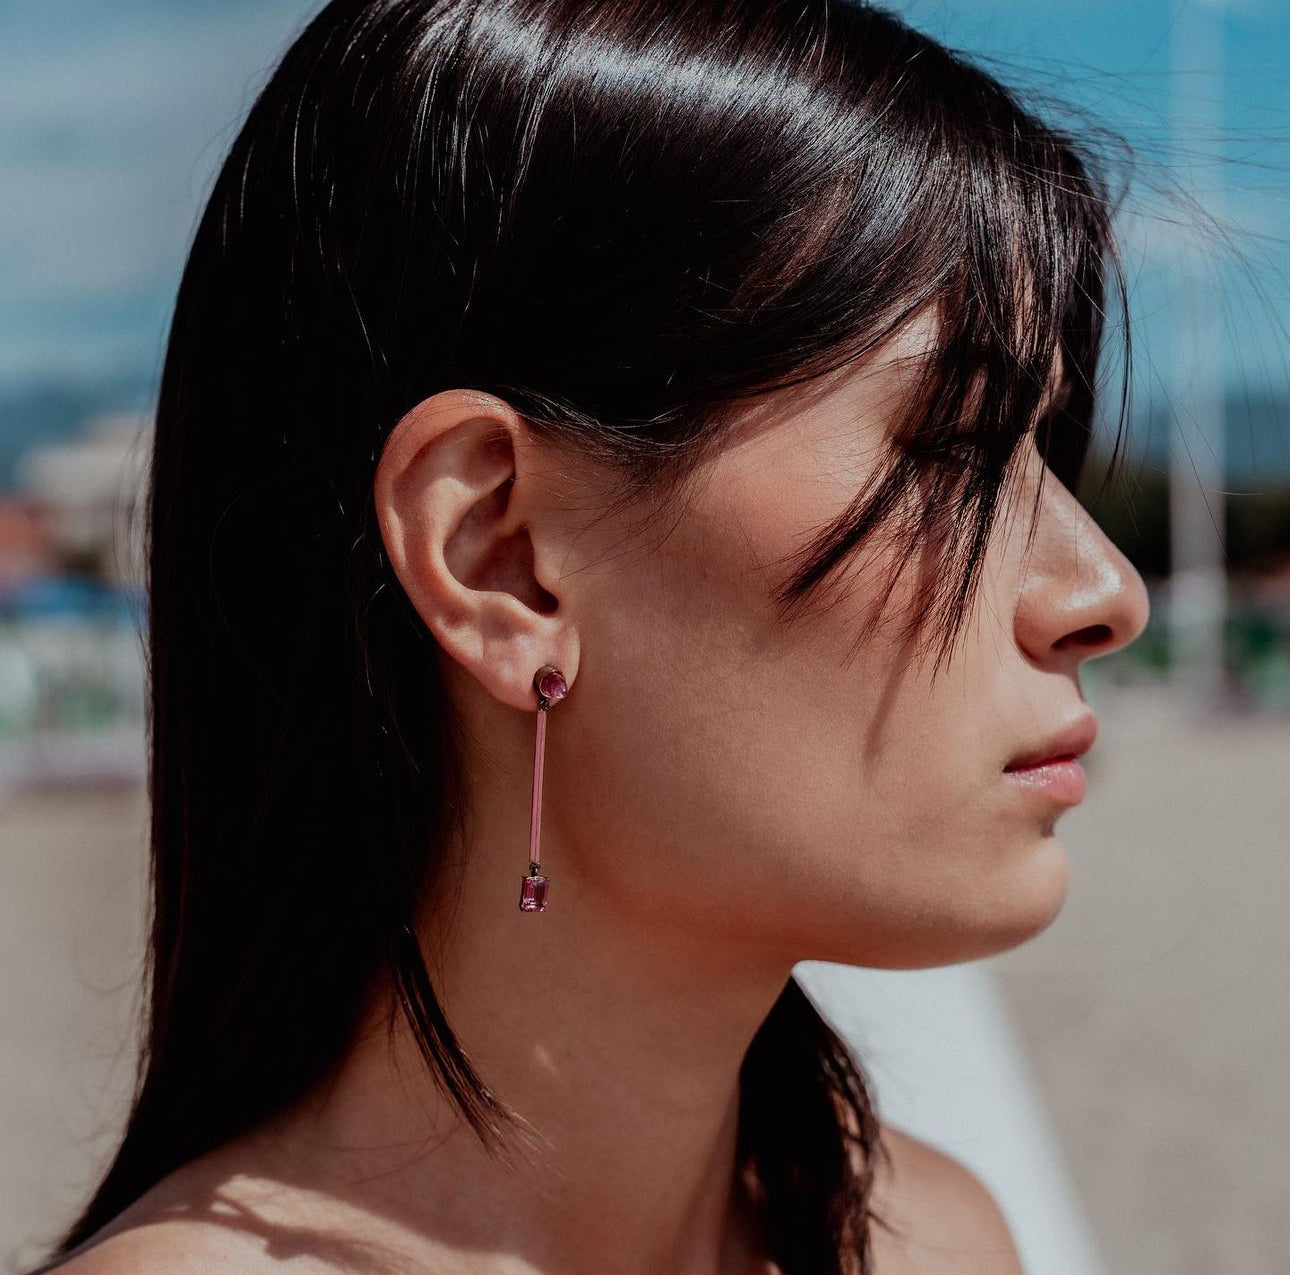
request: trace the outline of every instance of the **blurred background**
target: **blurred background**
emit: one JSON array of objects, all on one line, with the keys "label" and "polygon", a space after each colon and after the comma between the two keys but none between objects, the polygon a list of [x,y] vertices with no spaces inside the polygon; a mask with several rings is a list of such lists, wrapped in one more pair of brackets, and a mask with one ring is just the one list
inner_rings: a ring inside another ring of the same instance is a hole
[{"label": "blurred background", "polygon": [[[1138,0],[1133,4],[1039,0],[913,0],[893,6],[948,43],[988,58],[1002,75],[1066,104],[1053,109],[1081,130],[1104,123],[1133,147],[1135,173],[1120,225],[1135,322],[1127,454],[1104,490],[1111,421],[1080,496],[1149,582],[1151,626],[1129,650],[1086,666],[1083,688],[1103,727],[1089,762],[1090,797],[1061,822],[1073,867],[1071,893],[1058,920],[1030,944],[987,961],[1107,1272],[1283,1273],[1290,1248],[1290,1006],[1282,979],[1290,964],[1290,344],[1288,9],[1274,0]],[[314,0],[0,0],[0,691],[0,1264],[30,1262],[86,1193],[116,1133],[131,1083],[146,889],[144,605],[138,549],[152,405],[172,298],[196,215],[233,131],[289,36],[317,6]]]}]

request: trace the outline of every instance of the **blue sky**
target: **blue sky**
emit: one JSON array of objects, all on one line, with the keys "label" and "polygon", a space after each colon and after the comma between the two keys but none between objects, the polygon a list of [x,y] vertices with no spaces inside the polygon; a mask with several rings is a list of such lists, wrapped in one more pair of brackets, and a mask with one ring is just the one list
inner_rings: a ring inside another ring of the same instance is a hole
[{"label": "blue sky", "polygon": [[[169,306],[201,200],[238,120],[290,34],[318,5],[311,0],[0,0],[0,383],[0,387],[35,378],[94,378],[128,371],[149,378],[159,366]],[[894,5],[916,24],[960,48],[1002,59],[1003,71],[1089,109],[1138,144],[1149,174],[1192,186],[1242,228],[1240,243],[1260,288],[1243,280],[1239,262],[1209,254],[1233,331],[1219,341],[1225,377],[1248,386],[1283,388],[1287,347],[1275,323],[1290,325],[1290,128],[1285,62],[1290,58],[1290,7],[1279,0],[1232,0],[1222,9],[1201,0],[1064,0],[908,0]],[[1172,268],[1190,237],[1174,206],[1145,190],[1124,231],[1148,355],[1169,376]]]}]

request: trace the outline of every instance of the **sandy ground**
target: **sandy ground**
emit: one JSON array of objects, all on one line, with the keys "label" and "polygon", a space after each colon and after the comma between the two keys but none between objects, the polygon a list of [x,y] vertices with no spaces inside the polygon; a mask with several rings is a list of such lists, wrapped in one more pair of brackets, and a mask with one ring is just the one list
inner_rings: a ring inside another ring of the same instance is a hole
[{"label": "sandy ground", "polygon": [[[1118,1275],[1278,1275],[1290,1266],[1290,923],[1290,720],[1188,715],[1158,696],[1110,691],[1093,699],[1103,730],[1089,759],[1090,796],[1059,825],[1072,859],[1072,890],[1058,920],[1031,943],[990,961],[1021,1028],[1107,1264]],[[92,1183],[94,1168],[109,1150],[133,1073],[126,1031],[136,1008],[147,805],[139,784],[0,795],[0,1023],[0,1270],[34,1260]]]},{"label": "sandy ground", "polygon": [[1089,796],[1058,825],[1072,863],[1071,889],[1061,914],[1043,934],[992,962],[1015,1012],[1111,1269],[1125,1275],[1277,1275],[1290,1270],[1290,751],[1290,719],[1206,716],[1183,712],[1158,697],[1135,695],[1094,703],[1103,729],[1088,762]]}]

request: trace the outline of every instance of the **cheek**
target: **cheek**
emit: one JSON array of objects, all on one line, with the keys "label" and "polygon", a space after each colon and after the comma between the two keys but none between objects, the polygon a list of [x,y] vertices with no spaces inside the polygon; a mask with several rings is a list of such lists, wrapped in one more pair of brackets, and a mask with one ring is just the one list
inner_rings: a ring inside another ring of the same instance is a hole
[{"label": "cheek", "polygon": [[[623,555],[596,579],[583,635],[578,724],[554,743],[552,755],[575,796],[560,808],[560,835],[585,882],[629,911],[651,910],[682,922],[769,939],[776,928],[799,939],[805,913],[819,913],[820,897],[864,894],[865,856],[897,839],[903,807],[891,794],[899,785],[873,779],[901,769],[894,743],[872,728],[897,661],[876,645],[843,668],[867,598],[855,587],[837,606],[785,625],[770,597],[780,577],[767,566],[796,541],[769,516],[747,527],[728,508],[711,506],[680,523],[648,556]],[[920,747],[917,731],[905,735],[912,756]]]},{"label": "cheek", "polygon": [[[625,567],[621,556],[597,581],[584,635],[577,721],[552,744],[553,780],[570,798],[552,804],[552,823],[584,887],[629,917],[777,950],[790,960],[814,957],[858,964],[905,966],[967,959],[1011,945],[1047,924],[1065,892],[1065,859],[1052,840],[1038,850],[1038,828],[1007,806],[995,771],[990,689],[1001,674],[996,655],[1005,636],[983,624],[939,680],[880,632],[855,654],[851,652],[888,565],[873,561],[860,576],[845,577],[834,604],[785,625],[770,599],[780,576],[767,566],[800,540],[801,507],[750,525],[728,507],[711,506],[677,525],[663,544]],[[895,619],[912,596],[915,581],[901,581],[888,602]]]},{"label": "cheek", "polygon": [[633,908],[648,907],[726,925],[758,898],[781,887],[817,811],[827,810],[831,795],[857,787],[852,739],[847,738],[845,700],[826,691],[837,675],[816,650],[779,622],[769,597],[771,584],[749,542],[696,517],[677,527],[645,562],[603,573],[583,633],[578,728],[561,741],[561,760],[584,799],[570,803],[568,828],[561,828],[584,879]]}]

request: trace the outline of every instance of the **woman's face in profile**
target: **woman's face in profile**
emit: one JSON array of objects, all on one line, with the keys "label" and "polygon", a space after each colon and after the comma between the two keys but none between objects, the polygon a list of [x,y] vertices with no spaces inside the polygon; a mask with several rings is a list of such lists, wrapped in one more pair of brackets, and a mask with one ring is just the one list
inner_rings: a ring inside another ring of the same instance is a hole
[{"label": "woman's face in profile", "polygon": [[[893,564],[888,550],[858,553],[834,602],[784,622],[771,598],[795,551],[847,506],[876,465],[925,332],[913,325],[870,362],[812,396],[794,388],[749,409],[719,454],[705,463],[678,510],[634,535],[626,519],[597,521],[575,538],[561,579],[576,614],[580,660],[575,690],[555,714],[547,765],[546,844],[561,873],[561,909],[574,907],[574,891],[594,890],[626,914],[785,956],[910,968],[970,959],[1013,946],[1047,926],[1063,904],[1070,865],[1053,823],[1073,801],[1004,771],[1011,761],[1090,715],[1078,683],[1081,662],[1131,642],[1145,626],[1149,603],[1141,578],[1054,475],[1047,475],[1029,557],[1025,541],[1042,459],[1031,435],[1018,481],[1004,493],[1009,506],[992,531],[977,602],[950,661],[936,677],[889,623],[848,656]],[[895,620],[915,597],[921,564],[908,563],[888,603]]]}]

